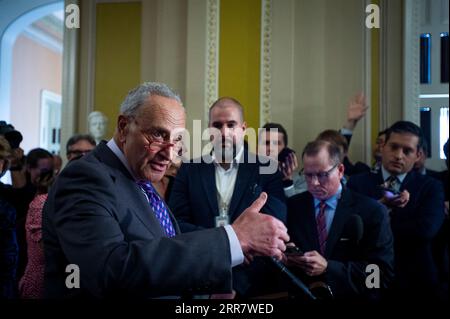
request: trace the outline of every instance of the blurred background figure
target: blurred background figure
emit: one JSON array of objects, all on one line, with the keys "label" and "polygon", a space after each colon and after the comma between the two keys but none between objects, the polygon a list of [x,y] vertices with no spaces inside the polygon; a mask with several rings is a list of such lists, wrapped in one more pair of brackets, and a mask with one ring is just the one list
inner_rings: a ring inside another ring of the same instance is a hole
[{"label": "blurred background figure", "polygon": [[442,178],[440,179],[443,181],[444,185],[445,198],[446,212],[447,217],[448,219],[449,203],[449,188],[448,177],[449,159],[450,161],[449,154],[449,141],[448,139],[443,148],[446,159],[446,163],[447,169],[441,173]]},{"label": "blurred background figure", "polygon": [[[0,299],[12,299],[15,295],[16,269],[17,268],[18,250],[15,225],[16,219],[16,212],[13,206],[8,202],[8,198],[4,198],[0,193]],[[8,169],[10,165],[11,152],[11,148],[8,141],[2,136],[0,136],[0,176],[1,178]]]},{"label": "blurred background figure", "polygon": [[97,144],[105,137],[107,130],[108,119],[107,118],[103,113],[98,111],[94,111],[89,114],[88,118],[88,122],[89,134],[91,134],[94,138]]},{"label": "blurred background figure", "polygon": [[[27,155],[27,171],[30,183],[35,187],[35,196],[29,205],[24,228],[26,236],[27,261],[24,273],[19,282],[19,297],[26,299],[38,299],[43,298],[44,267],[45,263],[42,239],[42,210],[48,195],[48,191],[61,167],[57,168],[54,163],[58,164],[58,158],[42,149],[34,149]],[[70,161],[77,159],[91,151],[96,146],[94,138],[90,135],[86,134],[76,134],[69,139],[66,145],[67,159]]]},{"label": "blurred background figure", "polygon": [[154,182],[153,185],[159,194],[165,201],[169,201],[170,196],[173,184],[178,171],[182,163],[182,158],[180,157],[174,157],[174,158],[165,173],[163,178],[159,181],[158,182]]},{"label": "blurred background figure", "polygon": [[75,134],[67,140],[66,149],[66,155],[68,160],[70,161],[74,159],[78,158],[88,153],[95,148],[96,144],[94,137],[88,134]]},{"label": "blurred background figure", "polygon": [[29,206],[37,194],[40,190],[42,180],[49,175],[53,175],[54,171],[54,162],[53,155],[45,149],[39,148],[34,148],[26,155],[25,174],[26,183],[20,190],[20,194],[15,194],[17,205],[16,209],[17,217],[16,227],[19,247],[19,257],[17,274],[17,278],[21,278],[24,272],[27,261],[26,227],[25,227]]},{"label": "blurred background figure", "polygon": [[381,169],[381,165],[382,149],[385,143],[385,141],[387,129],[386,129],[379,132],[372,151],[374,161],[372,167],[372,171],[376,173],[377,172]]},{"label": "blurred background figure", "polygon": [[37,167],[30,168],[33,170],[39,170],[39,175],[32,177],[33,184],[36,188],[36,195],[30,204],[26,218],[25,228],[27,248],[27,264],[23,275],[19,283],[19,294],[21,298],[30,299],[38,299],[43,298],[44,286],[44,272],[45,262],[42,238],[42,210],[48,195],[49,188],[53,183],[55,175],[55,171],[53,167],[53,161],[48,160],[51,158],[46,157],[45,150],[39,149],[31,151],[39,155],[40,159],[37,163]]},{"label": "blurred background figure", "polygon": [[277,161],[279,169],[282,174],[284,192],[286,197],[290,197],[296,194],[303,192],[307,190],[305,179],[300,175],[295,173],[298,169],[298,160],[294,150],[288,148],[288,135],[284,127],[278,123],[266,123],[259,133],[258,146],[258,154],[261,155],[267,156]]},{"label": "blurred background figure", "polygon": [[8,124],[4,121],[0,121],[0,136],[2,136],[6,139],[9,144],[11,151],[10,165],[9,170],[11,174],[11,180],[13,188],[20,188],[24,186],[26,182],[25,175],[25,163],[24,152],[20,145],[23,139],[22,135],[19,131],[15,130],[14,125]]},{"label": "blurred background figure", "polygon": [[54,155],[53,156],[54,176],[58,175],[62,168],[63,162],[61,156],[57,154],[56,154]]}]

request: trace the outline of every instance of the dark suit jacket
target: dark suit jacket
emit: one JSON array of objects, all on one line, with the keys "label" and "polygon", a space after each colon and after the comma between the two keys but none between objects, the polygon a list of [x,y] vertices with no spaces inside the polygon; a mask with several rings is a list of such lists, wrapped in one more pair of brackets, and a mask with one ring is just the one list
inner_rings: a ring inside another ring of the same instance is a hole
[{"label": "dark suit jacket", "polygon": [[[183,163],[178,172],[173,186],[169,204],[180,225],[182,232],[189,232],[201,229],[215,227],[215,217],[219,215],[215,177],[215,167],[208,157],[208,163],[203,162],[199,163]],[[249,163],[245,161],[239,164],[236,182],[230,205],[229,214],[231,224],[264,190],[269,195],[262,212],[272,215],[284,222],[286,221],[286,207],[281,175],[275,164],[276,174],[260,174],[259,168],[264,165],[260,163]],[[233,269],[233,287],[243,298],[261,294],[263,289],[272,289],[272,283],[261,285],[263,277],[267,276],[268,267],[262,258],[258,258],[249,266],[238,266]],[[248,154],[245,150],[243,158],[247,158]]]},{"label": "dark suit jacket", "polygon": [[0,300],[5,299],[11,299],[15,297],[16,293],[16,276],[18,253],[18,246],[16,236],[16,212],[13,206],[8,203],[7,201],[0,197]]},{"label": "dark suit jacket", "polygon": [[[369,198],[344,188],[336,209],[328,237],[324,256],[328,263],[325,275],[314,278],[307,278],[296,268],[291,269],[308,281],[324,280],[331,288],[336,298],[353,298],[358,297],[374,299],[378,297],[380,289],[367,289],[365,282],[367,277],[366,268],[367,264],[375,264],[379,266],[380,272],[380,287],[384,288],[391,283],[393,272],[393,241],[386,210],[384,206]],[[315,250],[320,252],[315,215],[314,200],[309,191],[292,197],[288,201],[288,231],[292,241],[305,252]],[[357,218],[351,215],[357,215],[361,219],[363,227],[358,231],[356,223],[350,220]]]},{"label": "dark suit jacket", "polygon": [[[218,291],[227,292],[231,291],[231,267],[228,236],[223,228],[212,229],[194,234],[181,234],[170,239],[166,237],[145,196],[121,162],[103,142],[94,151],[82,158],[71,162],[60,174],[50,192],[43,213],[43,234],[46,263],[45,276],[46,296],[56,298],[75,296],[104,297],[149,297]],[[66,289],[65,280],[68,275],[65,271],[67,264],[75,264],[79,266],[81,278],[81,289]]]},{"label": "dark suit jacket", "polygon": [[[343,162],[345,168],[344,172],[346,176],[350,176],[366,172],[369,172],[371,169],[368,165],[362,162],[356,162],[354,165],[347,156],[345,156]],[[344,134],[340,131],[341,135],[346,139],[348,146],[349,148],[350,146],[351,140],[353,135],[351,133],[350,135]]]},{"label": "dark suit jacket", "polygon": [[361,162],[357,162],[354,164],[349,160],[347,156],[345,156],[343,161],[344,167],[345,168],[344,172],[346,176],[350,176],[366,172],[368,172],[372,169],[366,164]]},{"label": "dark suit jacket", "polygon": [[[438,274],[436,265],[432,255],[432,242],[442,225],[444,218],[444,195],[441,183],[430,177],[419,174],[415,172],[409,172],[401,185],[400,191],[407,190],[410,194],[409,203],[403,208],[393,208],[390,214],[391,226],[394,237],[395,260],[397,284],[404,291],[413,294],[430,294],[438,285]],[[374,173],[368,173],[352,176],[347,184],[349,188],[378,200],[382,197],[382,192],[379,186],[383,183],[382,172]]]},{"label": "dark suit jacket", "polygon": [[[178,172],[173,186],[169,204],[180,225],[182,232],[186,232],[196,230],[203,228],[210,228],[215,227],[215,217],[219,215],[219,211],[217,199],[217,193],[215,181],[215,168],[213,163],[194,163],[183,163]],[[239,164],[236,182],[229,209],[230,222],[233,222],[260,194],[263,191],[268,194],[268,199],[262,211],[275,217],[284,222],[286,221],[286,207],[281,175],[278,170],[273,174],[260,174],[259,170],[261,163],[252,163],[244,162]],[[246,150],[243,157],[247,156]]]}]

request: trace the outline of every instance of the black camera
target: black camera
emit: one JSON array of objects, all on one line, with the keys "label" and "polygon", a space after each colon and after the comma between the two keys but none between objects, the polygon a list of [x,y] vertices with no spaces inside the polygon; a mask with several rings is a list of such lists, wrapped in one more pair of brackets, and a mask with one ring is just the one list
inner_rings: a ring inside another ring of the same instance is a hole
[{"label": "black camera", "polygon": [[8,124],[4,121],[0,121],[0,135],[4,136],[5,138],[9,143],[11,148],[13,149],[17,149],[20,145],[23,139],[22,134],[18,131],[10,124]]},{"label": "black camera", "polygon": [[289,256],[290,255],[295,255],[300,256],[304,254],[304,253],[299,247],[293,246],[287,246],[286,248],[285,255]]},{"label": "black camera", "polygon": [[290,154],[294,153],[295,155],[295,151],[287,147],[283,148],[285,149],[280,150],[282,151],[278,154],[278,161],[280,166],[283,162],[284,163],[288,166],[289,166],[289,162],[288,164]]}]

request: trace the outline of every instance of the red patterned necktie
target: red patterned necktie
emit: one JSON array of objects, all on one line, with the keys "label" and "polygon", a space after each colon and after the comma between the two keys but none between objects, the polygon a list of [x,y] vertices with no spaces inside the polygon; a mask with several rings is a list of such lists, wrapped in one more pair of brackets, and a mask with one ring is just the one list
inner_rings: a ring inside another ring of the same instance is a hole
[{"label": "red patterned necktie", "polygon": [[176,235],[174,228],[167,209],[163,201],[159,196],[156,191],[153,187],[150,182],[141,181],[137,184],[144,190],[148,197],[149,203],[166,234],[168,237],[172,237]]},{"label": "red patterned necktie", "polygon": [[318,235],[320,251],[321,255],[324,256],[327,238],[326,217],[326,207],[327,205],[325,201],[321,201],[319,205],[319,213],[316,218],[316,222]]}]

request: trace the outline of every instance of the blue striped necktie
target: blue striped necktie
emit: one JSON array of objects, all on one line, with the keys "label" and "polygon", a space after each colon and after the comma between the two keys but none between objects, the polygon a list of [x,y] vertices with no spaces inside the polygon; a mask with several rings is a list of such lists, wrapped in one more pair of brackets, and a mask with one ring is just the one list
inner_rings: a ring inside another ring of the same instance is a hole
[{"label": "blue striped necktie", "polygon": [[175,231],[166,206],[164,202],[160,197],[150,182],[141,181],[137,183],[143,190],[147,195],[149,203],[155,214],[161,226],[165,232],[168,237],[172,237],[176,235]]}]

